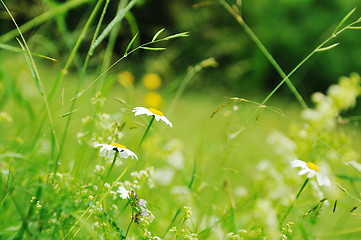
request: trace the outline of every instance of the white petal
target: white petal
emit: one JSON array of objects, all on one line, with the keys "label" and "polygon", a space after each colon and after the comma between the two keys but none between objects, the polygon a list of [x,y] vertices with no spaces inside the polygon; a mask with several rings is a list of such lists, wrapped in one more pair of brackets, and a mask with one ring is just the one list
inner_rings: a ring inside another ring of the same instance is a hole
[{"label": "white petal", "polygon": [[145,114],[149,115],[149,112],[151,112],[147,109],[143,107],[136,107],[131,111],[134,112],[135,112],[135,116]]},{"label": "white petal", "polygon": [[94,147],[96,148],[100,146],[104,146],[106,144],[95,144]]},{"label": "white petal", "polygon": [[108,150],[107,145],[103,145],[105,146],[101,147],[100,152],[100,154],[104,155],[105,154],[106,154]]},{"label": "white petal", "polygon": [[110,158],[114,158],[114,151],[110,150],[108,150],[106,154],[107,157]]},{"label": "white petal", "polygon": [[132,157],[132,159],[135,158],[138,160],[138,159],[137,155],[133,152],[127,149],[124,150],[127,152],[128,156]]},{"label": "white petal", "polygon": [[307,177],[307,178],[311,178],[315,176],[316,175],[316,171],[310,169],[308,174]]},{"label": "white petal", "polygon": [[171,127],[173,127],[171,122],[164,116],[161,116],[161,120],[165,122],[165,123]]},{"label": "white petal", "polygon": [[309,172],[309,169],[305,168],[303,169],[301,169],[298,173],[300,176],[305,174]]},{"label": "white petal", "polygon": [[307,163],[303,161],[296,159],[292,161],[291,162],[291,167],[306,167],[307,165]]},{"label": "white petal", "polygon": [[329,179],[326,175],[320,174],[319,173],[317,174],[316,175],[319,186],[330,186],[331,183]]}]

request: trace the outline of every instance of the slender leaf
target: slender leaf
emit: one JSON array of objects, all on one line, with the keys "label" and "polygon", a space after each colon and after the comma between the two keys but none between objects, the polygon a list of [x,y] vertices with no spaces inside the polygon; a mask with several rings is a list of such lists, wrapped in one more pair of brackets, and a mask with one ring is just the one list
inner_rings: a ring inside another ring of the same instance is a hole
[{"label": "slender leaf", "polygon": [[167,49],[165,48],[160,48],[146,47],[142,46],[144,47],[140,47],[141,49],[155,51],[162,51]]},{"label": "slender leaf", "polygon": [[129,43],[125,51],[125,54],[123,55],[127,55],[129,50],[134,42],[138,35],[138,33],[135,34],[135,35]]},{"label": "slender leaf", "polygon": [[37,74],[34,66],[29,58],[30,54],[25,48],[19,39],[17,39],[18,42],[25,54],[24,55],[27,63],[31,72],[32,76],[35,81],[35,83],[39,91],[42,96],[44,95],[44,91],[43,90],[42,85]]},{"label": "slender leaf", "polygon": [[79,110],[80,109],[76,109],[70,112],[66,113],[65,113],[60,116],[60,118],[63,118],[69,116],[69,115],[74,113],[75,112]]},{"label": "slender leaf", "polygon": [[338,43],[334,43],[336,44],[333,44],[327,47],[321,48],[316,49],[316,52],[326,51],[331,49],[334,48],[340,44]]},{"label": "slender leaf", "polygon": [[[0,48],[2,48],[9,51],[20,53],[27,53],[27,51],[20,48],[15,47],[7,44],[0,43]],[[57,61],[56,59],[43,55],[37,53],[31,52],[29,53],[33,56],[44,58],[52,61]]]},{"label": "slender leaf", "polygon": [[347,29],[358,30],[360,30],[361,28],[361,26],[349,26],[351,27],[347,27]]},{"label": "slender leaf", "polygon": [[333,34],[336,34],[337,32],[347,20],[354,12],[356,9],[355,7],[354,9],[353,9],[343,18],[334,31]]},{"label": "slender leaf", "polygon": [[182,37],[187,37],[189,36],[189,32],[183,32],[181,33],[175,34],[164,38],[161,40],[166,40]]},{"label": "slender leaf", "polygon": [[165,29],[166,28],[163,28],[157,32],[154,36],[152,40],[153,43],[158,37]]},{"label": "slender leaf", "polygon": [[[59,5],[59,7],[54,8],[44,13],[20,26],[19,29],[22,33],[24,33],[37,26],[41,24],[58,15],[68,11],[88,2],[90,2],[90,0],[75,0],[71,1],[67,1],[66,3]],[[20,35],[17,29],[14,29],[0,36],[0,42],[6,42]]]},{"label": "slender leaf", "polygon": [[130,11],[130,10],[134,5],[137,1],[138,0],[132,0],[123,10],[119,12],[119,13],[108,25],[95,41],[91,48],[95,49],[110,33],[110,32],[114,27],[117,23],[118,23],[125,17],[126,13]]}]

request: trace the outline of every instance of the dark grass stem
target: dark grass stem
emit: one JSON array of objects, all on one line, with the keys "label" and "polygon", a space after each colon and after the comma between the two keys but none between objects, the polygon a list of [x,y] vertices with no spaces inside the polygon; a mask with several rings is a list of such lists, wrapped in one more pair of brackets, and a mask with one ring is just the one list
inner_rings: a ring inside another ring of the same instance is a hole
[{"label": "dark grass stem", "polygon": [[[77,82],[76,90],[75,91],[75,95],[79,92],[81,84],[82,83],[86,73],[87,68],[90,58],[92,55],[92,51],[94,50],[92,47],[97,37],[107,9],[110,0],[107,0],[105,4],[96,29],[89,49],[83,66],[80,78]],[[69,115],[67,119],[66,124],[63,135],[60,145],[58,154],[55,160],[55,161],[53,172],[53,176],[55,176],[58,168],[58,163],[64,148],[65,142],[72,117],[72,115]],[[76,100],[73,100],[71,104],[70,111],[68,112],[72,112],[75,108]],[[100,7],[99,2],[103,1],[99,1],[96,7]],[[94,9],[93,14],[95,10],[96,9]]]},{"label": "dark grass stem", "polygon": [[144,140],[148,133],[153,122],[154,122],[155,116],[153,115],[148,125],[147,129],[146,129],[144,134],[139,144],[139,148],[138,146],[139,150]]},{"label": "dark grass stem", "polygon": [[[22,33],[24,33],[45,22],[60,14],[66,13],[67,12],[81,5],[92,1],[90,0],[73,0],[64,3],[46,12],[45,12],[29,21],[18,27]],[[0,36],[0,42],[2,43],[7,42],[20,35],[16,28]]]},{"label": "dark grass stem", "polygon": [[100,9],[101,6],[104,1],[105,0],[99,0],[94,8],[85,25],[81,32],[69,57],[64,67],[57,78],[55,82],[49,95],[49,100],[51,100],[55,93],[59,84],[68,71],[69,68],[81,44],[85,38],[87,32],[96,15]]},{"label": "dark grass stem", "polygon": [[[280,75],[283,79],[283,80],[280,85],[276,87],[274,91],[276,91],[285,81],[288,86],[299,102],[304,109],[308,108],[307,104],[306,103],[295,87],[289,79],[290,73],[288,77],[276,61],[256,35],[249,27],[244,21],[240,14],[235,11],[230,5],[223,0],[224,1],[221,1],[222,4],[226,9],[236,20],[243,28],[248,35],[253,41],[264,55],[267,59]],[[265,102],[273,95],[273,91],[265,100]]]},{"label": "dark grass stem", "polygon": [[[101,70],[100,72],[104,72],[110,65],[111,63],[111,59],[113,55],[115,45],[116,41],[120,28],[121,27],[119,23],[117,23],[110,32],[107,46],[105,50],[104,57],[102,65]],[[119,15],[120,13],[126,5],[126,1],[123,0],[119,2],[118,7],[117,14],[115,15]],[[97,89],[97,91],[101,91],[102,89],[103,83],[107,75],[106,73],[105,75],[103,75],[99,82]]]},{"label": "dark grass stem", "polygon": [[[323,47],[328,43],[339,35],[343,32],[348,29],[357,29],[357,27],[353,28],[355,24],[361,22],[361,18],[349,24],[342,28],[341,27],[346,19],[352,14],[354,10],[353,10],[342,20],[340,22],[338,26],[332,34],[324,41],[319,45],[298,64],[287,76],[278,64],[262,43],[254,33],[244,21],[240,14],[225,1],[221,0],[221,3],[225,8],[236,20],[244,29],[246,32],[255,43],[270,62],[278,72],[283,79],[271,92],[262,102],[261,105],[264,105],[282,85],[286,82],[288,86],[304,109],[308,107],[289,79],[292,74],[297,70],[316,53],[329,50],[338,45],[334,44],[328,47]],[[258,113],[259,109],[256,109],[254,113],[250,115],[249,121],[255,117]]]},{"label": "dark grass stem", "polygon": [[26,41],[22,33],[9,9],[8,9],[3,0],[1,0],[2,5],[3,5],[13,22],[21,38],[21,41],[17,39],[20,46],[21,46],[22,50],[26,51],[25,57],[28,64],[36,85],[42,98],[43,98],[45,109],[48,116],[49,128],[50,126],[51,134],[51,151],[49,159],[51,161],[54,159],[56,147],[57,147],[56,137],[54,127],[54,123],[52,115],[50,109],[49,103],[46,92],[45,91],[39,74],[34,60],[32,56]]},{"label": "dark grass stem", "polygon": [[118,151],[115,151],[114,157],[112,163],[106,176],[104,182],[106,182],[114,166],[116,159],[118,155]]},{"label": "dark grass stem", "polygon": [[295,199],[292,203],[288,209],[286,213],[282,219],[279,225],[281,229],[283,223],[289,214],[295,204],[295,203],[299,197],[309,181],[309,178],[307,178],[301,187],[297,194]]}]

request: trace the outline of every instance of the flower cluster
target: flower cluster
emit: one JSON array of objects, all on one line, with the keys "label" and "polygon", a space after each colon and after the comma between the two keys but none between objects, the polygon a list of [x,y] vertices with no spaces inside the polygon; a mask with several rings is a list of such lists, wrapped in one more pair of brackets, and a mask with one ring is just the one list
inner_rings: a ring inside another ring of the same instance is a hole
[{"label": "flower cluster", "polygon": [[302,116],[308,123],[311,128],[317,130],[332,130],[335,128],[338,116],[341,111],[354,107],[356,102],[356,98],[361,94],[360,77],[358,74],[354,73],[349,77],[342,77],[338,85],[333,85],[328,89],[327,96],[319,92],[312,94],[312,100],[316,105],[315,109],[307,109],[302,112]]},{"label": "flower cluster", "polygon": [[128,194],[128,200],[132,209],[133,213],[132,217],[135,223],[139,224],[141,223],[147,225],[148,225],[153,221],[154,217],[147,207],[147,201],[143,199],[141,199],[136,195],[134,191],[130,191]]}]

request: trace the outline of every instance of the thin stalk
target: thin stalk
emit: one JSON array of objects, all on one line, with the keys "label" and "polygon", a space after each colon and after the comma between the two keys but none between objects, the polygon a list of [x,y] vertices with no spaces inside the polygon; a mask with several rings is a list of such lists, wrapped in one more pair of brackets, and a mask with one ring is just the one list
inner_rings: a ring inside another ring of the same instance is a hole
[{"label": "thin stalk", "polygon": [[124,237],[122,237],[122,239],[126,239],[127,236],[129,232],[131,226],[134,220],[133,216],[131,220],[131,221],[128,226],[126,233]]},{"label": "thin stalk", "polygon": [[[33,28],[47,21],[57,15],[68,11],[90,1],[91,0],[71,0],[73,1],[68,1],[56,8],[54,8],[44,13],[20,26],[19,25],[20,32],[24,33]],[[0,42],[3,43],[8,41],[20,35],[16,28],[0,36]]]},{"label": "thin stalk", "polygon": [[104,1],[105,0],[99,0],[96,5],[88,19],[73,49],[64,67],[60,73],[54,84],[52,89],[49,95],[49,100],[51,100],[59,84],[64,76],[67,72],[69,67],[79,48],[84,39],[85,39],[86,33],[100,8],[100,7]]},{"label": "thin stalk", "polygon": [[139,148],[140,148],[144,140],[148,133],[153,122],[154,122],[155,116],[153,115],[144,134],[139,144]]},{"label": "thin stalk", "polygon": [[[77,82],[76,90],[75,91],[75,96],[79,91],[80,87],[85,75],[90,58],[94,49],[92,47],[97,37],[105,14],[110,0],[107,0],[104,6],[101,17],[100,18],[96,29],[89,49],[83,66],[80,78]],[[60,145],[58,154],[55,161],[53,172],[53,176],[55,176],[58,168],[58,163],[61,155],[64,148],[65,142],[72,117],[72,115],[68,116],[66,124],[63,135]],[[71,106],[69,112],[72,112],[74,109],[77,101],[72,101]],[[100,2],[102,2],[103,1],[99,1],[96,7],[100,7]],[[95,8],[93,12],[92,15],[95,11]],[[74,50],[73,52],[73,53],[75,54]]]},{"label": "thin stalk", "polygon": [[115,151],[114,157],[112,163],[106,176],[104,182],[106,182],[111,172],[113,167],[114,167],[115,162],[118,155],[118,151]]},{"label": "thin stalk", "polygon": [[307,178],[302,186],[298,192],[295,199],[292,203],[288,209],[286,213],[282,219],[279,225],[281,227],[283,223],[289,214],[293,207],[296,201],[297,200],[304,189],[309,181],[309,178]]},{"label": "thin stalk", "polygon": [[[282,82],[286,81],[286,83],[301,105],[304,109],[308,108],[306,103],[303,99],[302,97],[289,79],[289,76],[286,76],[285,72],[282,69],[266,48],[255,34],[244,21],[242,17],[227,3],[225,1],[221,1],[222,4],[226,9],[236,20],[243,28],[248,35],[253,41],[268,60],[284,80]],[[279,88],[278,86],[276,90]]]},{"label": "thin stalk", "polygon": [[184,204],[183,202],[177,210],[171,221],[168,226],[162,237],[163,240],[167,234],[169,230],[172,226],[176,220],[178,216],[181,212],[182,206],[184,206]]},{"label": "thin stalk", "polygon": [[198,67],[201,64],[197,64],[197,65],[192,67],[187,73],[186,75],[181,82],[173,98],[168,111],[167,111],[170,116],[172,114],[174,109],[178,102],[185,89],[191,80],[198,71],[202,69]]},{"label": "thin stalk", "polygon": [[[114,26],[110,33],[108,42],[104,55],[103,63],[100,72],[104,72],[106,68],[108,68],[110,65],[113,54],[116,41],[119,32],[120,26],[120,24],[116,24],[118,25]],[[119,2],[118,6],[118,10],[116,15],[119,15],[121,11],[125,8],[127,0],[123,0]],[[106,77],[106,75],[103,75],[103,76],[99,82],[97,89],[97,91],[101,91],[103,84],[104,80]]]},{"label": "thin stalk", "polygon": [[124,55],[117,60],[109,67],[94,80],[88,87],[81,91],[70,100],[73,101],[78,98],[82,96],[85,92],[89,90],[91,86],[95,84],[99,79],[101,79],[104,74],[105,74],[116,65],[124,59],[129,56],[136,51],[142,49],[144,49],[149,45],[155,44],[161,42],[170,40],[176,38],[182,37],[186,37],[188,36],[188,32],[184,32],[180,33],[165,37],[161,39],[153,40],[155,41],[148,42],[137,47],[128,52],[125,52]]},{"label": "thin stalk", "polygon": [[[264,105],[282,85],[286,82],[289,86],[291,90],[304,108],[307,108],[307,105],[289,80],[290,76],[297,70],[309,59],[316,53],[324,50],[331,49],[335,46],[335,44],[325,48],[323,48],[328,42],[335,38],[344,31],[348,29],[352,29],[353,26],[358,23],[361,22],[361,18],[347,25],[341,29],[337,28],[333,34],[324,41],[318,46],[309,54],[287,75],[285,74],[277,63],[272,56],[253,32],[244,21],[242,17],[226,2],[223,0],[221,0],[221,3],[225,8],[236,20],[244,29],[246,32],[256,44],[274,67],[279,73],[283,79],[271,92],[262,102],[261,105]],[[255,117],[260,109],[256,109],[253,114],[250,115],[248,122]],[[342,23],[343,21],[339,25]]]},{"label": "thin stalk", "polygon": [[[90,218],[93,215],[94,211],[90,213],[89,212],[92,207],[93,206],[89,206],[87,209],[80,217],[70,229],[66,235],[65,238],[66,239],[69,235],[84,217],[85,215],[89,213],[89,214],[84,221],[83,221],[81,226],[80,226],[72,237],[71,239],[74,239],[76,236],[84,226],[86,223]],[[97,203],[94,208],[98,208],[100,205],[105,199],[109,194],[110,192],[125,174],[128,170],[132,162],[130,160],[126,168],[125,169],[120,175],[113,183],[112,185],[103,196]]]},{"label": "thin stalk", "polygon": [[35,81],[35,83],[43,99],[47,115],[48,115],[49,125],[52,133],[51,140],[52,145],[51,146],[50,161],[54,158],[56,145],[56,139],[55,135],[54,124],[46,94],[35,63],[28,46],[22,33],[11,13],[10,11],[2,0],[1,1],[1,2],[11,18],[21,38],[22,42],[19,39],[18,42],[23,50],[26,50],[27,54],[25,56],[26,60],[28,64],[32,74]]}]

